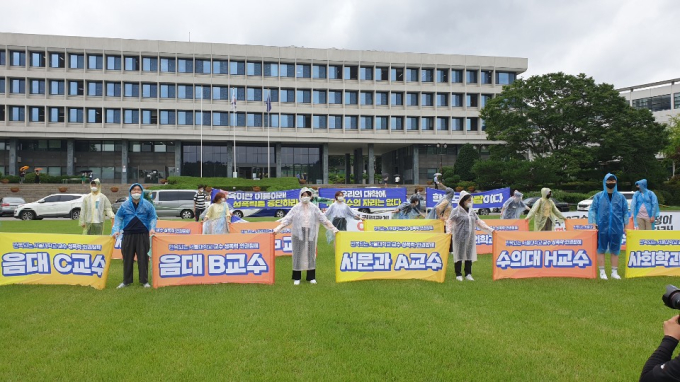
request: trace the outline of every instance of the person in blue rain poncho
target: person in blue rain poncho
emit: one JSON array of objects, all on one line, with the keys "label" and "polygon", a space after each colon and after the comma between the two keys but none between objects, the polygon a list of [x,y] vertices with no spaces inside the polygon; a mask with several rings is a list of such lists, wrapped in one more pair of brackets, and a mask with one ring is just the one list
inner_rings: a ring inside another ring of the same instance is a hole
[{"label": "person in blue rain poncho", "polygon": [[618,192],[617,187],[618,178],[609,172],[604,178],[603,183],[603,190],[594,196],[588,215],[589,224],[595,224],[598,231],[598,245],[597,245],[599,273],[600,278],[606,280],[607,276],[605,270],[605,253],[609,250],[611,257],[611,277],[617,280],[621,278],[618,274],[618,258],[620,251],[623,236],[626,224],[629,218],[628,204],[624,196]]},{"label": "person in blue rain poncho", "polygon": [[517,190],[514,191],[513,197],[509,198],[503,205],[501,212],[501,219],[520,219],[522,212],[531,209],[522,201],[523,194]]},{"label": "person in blue rain poncho", "polygon": [[409,200],[409,202],[402,203],[396,210],[392,211],[394,219],[414,219],[422,215],[419,209],[420,202],[420,198],[415,195],[412,195]]},{"label": "person in blue rain poncho", "polygon": [[155,234],[157,218],[156,212],[152,203],[142,197],[144,191],[142,185],[134,182],[129,189],[129,197],[121,206],[117,212],[111,234],[115,237],[123,235],[121,247],[124,269],[124,280],[117,288],[123,288],[133,283],[133,269],[135,254],[137,259],[140,283],[146,287],[150,287],[148,280],[148,270],[150,242],[149,236]]},{"label": "person in blue rain poncho", "polygon": [[631,205],[631,209],[633,216],[633,221],[635,229],[648,230],[653,230],[656,219],[659,217],[660,213],[658,200],[654,192],[653,192],[647,188],[647,179],[643,179],[635,183],[638,189],[634,194]]}]

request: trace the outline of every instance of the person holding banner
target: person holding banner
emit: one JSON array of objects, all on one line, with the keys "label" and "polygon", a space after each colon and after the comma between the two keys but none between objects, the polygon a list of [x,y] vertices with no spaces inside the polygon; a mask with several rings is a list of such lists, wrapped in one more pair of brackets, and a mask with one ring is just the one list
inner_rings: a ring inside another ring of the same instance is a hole
[{"label": "person holding banner", "polygon": [[598,246],[597,244],[599,275],[601,279],[607,280],[607,276],[605,270],[605,253],[609,250],[611,257],[611,277],[618,280],[622,278],[617,273],[618,262],[624,231],[629,218],[628,204],[625,197],[617,191],[617,186],[618,178],[609,172],[604,178],[603,185],[604,190],[595,195],[589,211],[588,218],[590,224],[595,224],[598,231]]},{"label": "person holding banner", "polygon": [[566,219],[559,210],[551,199],[552,193],[549,188],[543,188],[541,191],[542,197],[536,201],[526,218],[527,222],[534,216],[534,231],[553,231],[558,220],[564,221]]},{"label": "person holding banner", "polygon": [[402,203],[396,210],[392,211],[395,215],[392,217],[395,219],[414,219],[417,217],[422,215],[419,209],[420,202],[420,198],[416,195],[412,195],[409,200],[409,202]]},{"label": "person holding banner", "polygon": [[316,268],[316,252],[319,223],[323,224],[326,228],[336,233],[339,231],[326,217],[316,205],[310,202],[313,194],[312,189],[304,187],[300,192],[300,202],[293,206],[286,216],[280,220],[280,225],[274,229],[274,234],[278,234],[282,229],[292,224],[291,232],[293,267],[292,278],[294,281],[294,285],[299,285],[301,279],[302,271],[307,271],[306,280],[312,284],[316,284],[315,270]]},{"label": "person holding banner", "polygon": [[218,192],[215,196],[213,202],[206,211],[203,218],[203,234],[209,234],[213,235],[220,234],[229,234],[229,226],[231,222],[231,213],[226,202],[226,195],[222,192]]},{"label": "person holding banner", "polygon": [[339,231],[347,231],[347,220],[351,218],[355,220],[363,220],[360,216],[352,211],[352,210],[344,201],[344,193],[338,190],[335,194],[335,202],[326,210],[325,215]]},{"label": "person holding banner", "polygon": [[633,213],[633,221],[635,229],[648,230],[653,230],[655,221],[660,215],[659,203],[655,193],[647,189],[647,179],[643,179],[635,183],[638,189],[634,194],[631,205],[631,209]]},{"label": "person holding banner", "polygon": [[115,215],[112,210],[110,201],[106,196],[101,193],[101,184],[98,178],[90,182],[91,189],[91,193],[87,195],[83,198],[79,220],[79,224],[83,229],[83,234],[90,235],[102,235],[105,218],[110,218],[113,224]]},{"label": "person holding banner", "polygon": [[513,197],[509,198],[504,204],[501,211],[501,219],[520,219],[522,212],[531,209],[522,201],[523,194],[517,190],[514,191]]},{"label": "person holding banner", "polygon": [[452,211],[448,219],[451,227],[452,243],[452,252],[455,265],[456,280],[463,281],[461,270],[462,263],[464,262],[465,280],[474,281],[471,270],[473,262],[477,261],[476,243],[475,226],[492,234],[494,229],[481,220],[472,208],[472,196],[468,193],[462,190],[458,204]]},{"label": "person holding banner", "polygon": [[133,283],[133,269],[135,254],[137,259],[140,283],[149,289],[148,276],[148,268],[150,243],[149,236],[155,234],[155,230],[157,219],[156,211],[152,203],[142,198],[143,188],[140,183],[133,183],[129,190],[129,197],[120,207],[116,215],[112,231],[112,235],[117,238],[122,233],[123,237],[121,247],[124,269],[124,280],[117,288],[123,288]]},{"label": "person holding banner", "polygon": [[454,189],[447,187],[445,190],[445,194],[444,198],[437,203],[434,208],[429,211],[427,218],[430,219],[437,219],[441,220],[446,221],[450,215],[451,211],[453,208],[453,198],[455,197],[455,193]]}]

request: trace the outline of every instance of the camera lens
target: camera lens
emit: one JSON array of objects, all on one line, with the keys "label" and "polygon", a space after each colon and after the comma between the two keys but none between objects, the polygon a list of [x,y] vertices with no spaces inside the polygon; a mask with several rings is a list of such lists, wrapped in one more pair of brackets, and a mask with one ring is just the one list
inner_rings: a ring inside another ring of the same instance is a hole
[{"label": "camera lens", "polygon": [[680,293],[680,289],[672,285],[666,285],[666,292],[663,296],[662,299],[665,305],[672,309],[680,309]]}]

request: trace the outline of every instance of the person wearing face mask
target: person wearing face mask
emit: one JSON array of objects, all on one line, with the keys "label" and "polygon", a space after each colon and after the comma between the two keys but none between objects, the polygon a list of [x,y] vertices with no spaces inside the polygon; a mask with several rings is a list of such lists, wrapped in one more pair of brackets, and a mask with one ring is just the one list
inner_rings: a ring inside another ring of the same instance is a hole
[{"label": "person wearing face mask", "polygon": [[[354,213],[350,207],[345,203],[344,194],[341,190],[335,193],[335,202],[326,210],[325,215],[339,231],[347,231],[347,219],[363,220],[358,214]],[[332,241],[333,236],[331,231],[327,231],[327,239],[329,243]]]},{"label": "person wearing face mask", "polygon": [[445,194],[444,198],[439,201],[429,212],[427,218],[430,219],[437,219],[447,221],[451,211],[454,206],[452,201],[455,195],[454,189],[447,187],[445,190]]},{"label": "person wearing face mask", "polygon": [[660,215],[659,203],[655,193],[647,189],[647,179],[643,179],[635,183],[638,190],[634,194],[631,205],[631,209],[633,216],[634,228],[644,230],[653,230],[655,221]]},{"label": "person wearing face mask", "polygon": [[204,192],[205,186],[200,184],[198,187],[198,191],[194,197],[194,213],[195,221],[198,222],[201,215],[206,209],[206,200],[209,196]]},{"label": "person wearing face mask", "polygon": [[523,194],[517,190],[514,191],[513,197],[509,198],[504,204],[501,211],[501,219],[519,219],[523,211],[531,209],[522,201]]},{"label": "person wearing face mask", "polygon": [[208,208],[203,217],[203,234],[229,234],[229,226],[231,222],[231,213],[226,202],[226,195],[219,191],[215,196],[212,204]]},{"label": "person wearing face mask", "polygon": [[148,265],[149,261],[148,254],[150,247],[150,236],[155,234],[157,218],[156,212],[152,203],[142,197],[144,190],[140,183],[133,183],[129,190],[130,196],[121,206],[116,214],[112,234],[116,239],[119,235],[123,235],[121,247],[124,269],[124,280],[117,288],[123,288],[133,283],[133,270],[135,254],[137,258],[140,284],[149,289],[148,276]]},{"label": "person wearing face mask", "polygon": [[403,203],[395,210],[391,212],[394,213],[393,219],[414,219],[422,215],[419,209],[420,199],[416,195],[412,195],[408,202]]},{"label": "person wearing face mask", "polygon": [[565,218],[552,200],[552,191],[548,188],[543,188],[541,191],[542,197],[536,201],[526,218],[527,222],[533,217],[535,217],[534,224],[534,231],[553,231],[558,220],[564,221]]},{"label": "person wearing face mask", "polygon": [[614,175],[609,173],[604,177],[603,184],[603,190],[594,196],[589,210],[588,219],[590,224],[595,224],[598,231],[598,243],[597,248],[599,273],[600,279],[607,280],[607,276],[605,270],[605,255],[608,249],[611,255],[611,277],[614,279],[621,279],[617,272],[619,255],[623,236],[626,224],[629,218],[628,204],[624,196],[618,192],[617,187],[618,178]]},{"label": "person wearing face mask", "polygon": [[413,196],[419,199],[419,202],[417,208],[417,210],[420,214],[421,212],[421,208],[422,206],[423,208],[425,199],[421,193],[423,192],[422,188],[416,188],[415,192]]},{"label": "person wearing face mask", "polygon": [[456,280],[463,281],[463,276],[461,270],[464,261],[465,280],[474,281],[471,270],[472,263],[477,261],[475,230],[475,226],[492,234],[494,229],[488,226],[474,211],[472,207],[472,196],[463,190],[460,194],[460,199],[457,205],[451,212],[448,219],[452,237],[452,253],[454,261],[456,276]]},{"label": "person wearing face mask", "polygon": [[315,204],[311,203],[311,198],[313,194],[312,189],[306,187],[301,189],[300,194],[300,202],[295,205],[280,221],[280,225],[273,230],[276,235],[284,228],[292,224],[291,232],[293,269],[292,276],[295,285],[299,285],[303,271],[307,271],[306,280],[312,284],[316,284],[315,269],[316,271],[316,252],[319,223],[323,224],[326,228],[334,233],[339,232]]},{"label": "person wearing face mask", "polygon": [[101,184],[98,178],[89,183],[91,192],[83,198],[79,220],[79,224],[83,229],[83,234],[90,235],[102,235],[104,223],[107,218],[111,219],[113,226],[113,220],[115,216],[112,210],[110,201],[106,196],[101,193]]}]

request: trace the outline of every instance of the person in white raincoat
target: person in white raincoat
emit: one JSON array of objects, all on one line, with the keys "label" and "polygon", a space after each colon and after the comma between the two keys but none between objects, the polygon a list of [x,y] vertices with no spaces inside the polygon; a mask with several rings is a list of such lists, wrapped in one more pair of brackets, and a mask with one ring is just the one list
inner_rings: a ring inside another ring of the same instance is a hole
[{"label": "person in white raincoat", "polygon": [[[352,211],[352,209],[344,202],[344,193],[338,190],[335,194],[335,200],[326,211],[325,215],[339,231],[347,231],[347,222],[349,219],[362,220],[360,216]],[[326,231],[327,240],[330,244],[334,236],[332,231]]]},{"label": "person in white raincoat", "polygon": [[231,222],[231,213],[228,205],[226,202],[226,194],[219,192],[214,196],[214,201],[205,212],[203,218],[203,234],[229,234],[229,225]]},{"label": "person in white raincoat", "polygon": [[102,235],[104,223],[106,219],[111,219],[113,225],[115,214],[113,213],[110,201],[106,196],[101,193],[101,184],[98,178],[90,182],[91,189],[91,193],[87,195],[83,198],[79,220],[79,224],[83,229],[83,235]]},{"label": "person in white raincoat", "polygon": [[520,219],[522,212],[531,209],[522,201],[523,194],[517,190],[515,190],[513,197],[509,198],[503,205],[501,212],[501,219]]},{"label": "person in white raincoat", "polygon": [[315,269],[316,271],[316,252],[319,223],[323,224],[326,228],[337,234],[338,230],[326,217],[317,206],[310,202],[313,193],[311,189],[305,187],[300,190],[300,202],[293,207],[284,218],[280,219],[280,225],[275,228],[273,233],[277,234],[284,228],[292,224],[291,232],[293,267],[292,278],[294,281],[294,285],[299,285],[301,279],[302,271],[307,271],[306,280],[312,284],[316,284]]},{"label": "person in white raincoat", "polygon": [[459,281],[463,281],[461,270],[462,261],[465,263],[465,278],[470,281],[474,281],[471,272],[472,262],[477,261],[476,243],[475,234],[475,225],[486,231],[491,233],[495,230],[482,221],[474,211],[472,207],[472,199],[469,193],[462,191],[457,206],[452,211],[448,219],[451,227],[452,243],[452,252],[455,265],[456,279]]}]

